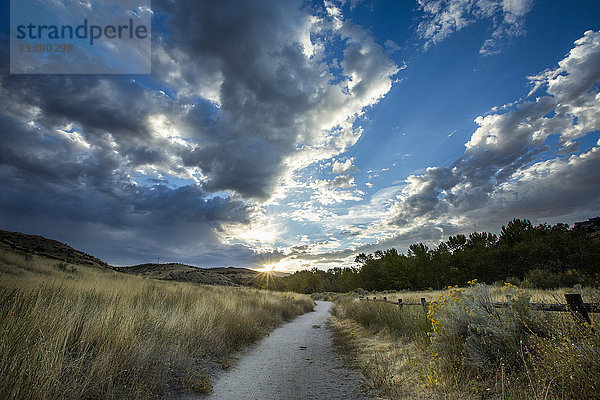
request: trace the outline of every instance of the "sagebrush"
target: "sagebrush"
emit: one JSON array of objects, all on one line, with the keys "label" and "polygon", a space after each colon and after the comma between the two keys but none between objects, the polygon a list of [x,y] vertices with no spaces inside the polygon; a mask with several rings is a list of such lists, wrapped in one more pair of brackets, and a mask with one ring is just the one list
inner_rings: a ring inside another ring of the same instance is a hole
[{"label": "sagebrush", "polygon": [[[438,292],[426,311],[420,306],[405,306],[401,309],[397,305],[362,301],[348,297],[336,303],[338,335],[345,335],[357,354],[362,352],[360,369],[368,375],[375,371],[390,370],[391,376],[403,375],[403,379],[388,379],[397,386],[385,388],[384,394],[396,393],[422,398],[575,399],[597,399],[600,388],[600,333],[596,315],[592,315],[592,325],[579,323],[569,313],[537,311],[529,307],[531,293],[507,283],[501,289],[471,282],[471,286],[463,288],[454,287]],[[586,301],[597,302],[600,298],[597,290],[583,289]],[[381,352],[383,344],[373,345],[374,338],[387,346],[386,354],[397,354],[398,359],[391,363]],[[505,308],[493,308],[492,300],[497,301],[501,292],[509,306]],[[559,301],[556,290],[547,294],[536,291],[535,296]],[[405,298],[416,298],[423,294],[417,292],[397,294]],[[357,324],[365,329],[358,336],[351,323]],[[428,320],[428,325],[421,322],[423,318]],[[418,362],[411,362],[417,356]]]}]

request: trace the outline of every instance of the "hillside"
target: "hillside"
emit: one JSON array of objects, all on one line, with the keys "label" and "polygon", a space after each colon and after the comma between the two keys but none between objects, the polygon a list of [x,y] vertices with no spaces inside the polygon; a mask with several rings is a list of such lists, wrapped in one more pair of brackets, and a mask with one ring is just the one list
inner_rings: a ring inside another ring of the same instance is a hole
[{"label": "hillside", "polygon": [[252,270],[244,268],[200,268],[178,263],[154,264],[150,263],[132,266],[124,267],[116,267],[115,270],[126,273],[162,280],[170,280],[184,282],[192,282],[213,285],[223,285],[232,286],[249,285],[258,273]]},{"label": "hillside", "polygon": [[11,250],[40,256],[61,261],[72,264],[86,265],[112,268],[109,264],[89,254],[79,251],[64,243],[51,239],[46,238],[41,236],[31,235],[15,232],[11,232],[0,230],[0,247]]},{"label": "hillside", "polygon": [[[201,268],[178,263],[155,264],[151,263],[122,267],[115,267],[87,253],[77,250],[62,242],[40,236],[0,230],[0,248],[27,254],[39,256],[64,262],[71,264],[95,266],[113,269],[120,272],[156,279],[198,283],[202,284],[234,286],[250,285],[259,272],[245,268],[224,267],[212,268]],[[282,273],[273,273],[280,277],[288,274]]]}]

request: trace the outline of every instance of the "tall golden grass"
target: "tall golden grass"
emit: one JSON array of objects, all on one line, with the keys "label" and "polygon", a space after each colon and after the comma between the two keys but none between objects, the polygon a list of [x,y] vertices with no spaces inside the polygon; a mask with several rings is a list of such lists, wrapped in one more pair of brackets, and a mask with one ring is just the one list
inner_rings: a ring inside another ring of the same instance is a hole
[{"label": "tall golden grass", "polygon": [[300,295],[293,296],[247,288],[201,286],[197,284],[157,281],[98,268],[71,265],[5,250],[0,252],[0,344],[0,399],[131,399],[154,398],[184,391],[210,392],[210,372],[215,360],[226,366],[228,356],[264,335],[276,326],[312,309],[314,304],[308,297]]}]

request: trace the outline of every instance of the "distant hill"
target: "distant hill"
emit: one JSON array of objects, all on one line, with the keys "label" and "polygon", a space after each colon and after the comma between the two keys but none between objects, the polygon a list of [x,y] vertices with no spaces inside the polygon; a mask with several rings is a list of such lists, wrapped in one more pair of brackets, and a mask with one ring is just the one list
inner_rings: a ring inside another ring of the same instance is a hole
[{"label": "distant hill", "polygon": [[[245,268],[224,267],[212,268],[201,268],[178,263],[155,264],[151,263],[122,267],[115,267],[93,256],[75,249],[65,243],[39,236],[0,230],[0,249],[4,248],[9,250],[36,255],[72,264],[96,266],[112,269],[116,271],[143,276],[148,278],[186,282],[193,282],[202,284],[235,286],[250,285],[259,273],[253,270]],[[282,277],[290,274],[279,272],[272,272],[275,276]]]},{"label": "distant hill", "polygon": [[[157,279],[199,283],[213,285],[225,285],[232,286],[251,285],[256,279],[260,279],[257,271],[245,268],[228,267],[202,268],[192,266],[179,263],[169,263],[159,264],[150,263],[124,267],[115,267],[114,269],[118,271],[147,277]],[[280,272],[273,272],[273,276],[280,277],[289,275],[288,273]]]},{"label": "distant hill", "polygon": [[15,232],[11,232],[0,230],[0,247],[8,248],[10,250],[32,254],[73,264],[96,266],[108,268],[112,268],[109,264],[93,256],[75,249],[64,243],[50,239],[41,236],[31,235]]},{"label": "distant hill", "polygon": [[236,286],[249,285],[258,273],[256,271],[244,268],[200,268],[178,263],[174,263],[154,264],[150,263],[124,267],[116,267],[115,270],[126,273],[134,274],[156,279],[199,283],[203,284]]}]

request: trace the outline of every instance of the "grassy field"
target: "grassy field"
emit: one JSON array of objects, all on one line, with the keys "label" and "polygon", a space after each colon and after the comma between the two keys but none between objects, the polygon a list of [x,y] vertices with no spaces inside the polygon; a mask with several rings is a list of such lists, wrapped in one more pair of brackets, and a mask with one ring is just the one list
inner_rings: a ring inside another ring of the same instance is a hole
[{"label": "grassy field", "polygon": [[100,267],[74,265],[2,249],[0,253],[0,370],[0,399],[134,399],[157,398],[184,392],[207,392],[211,391],[210,374],[217,364],[227,369],[233,353],[263,336],[276,326],[312,309],[314,303],[306,296],[262,291],[246,288],[203,286],[197,284],[159,281],[120,273]]},{"label": "grassy field", "polygon": [[[448,399],[597,399],[600,392],[600,325],[596,314],[591,314],[592,324],[576,324],[569,313],[535,311],[527,306],[528,302],[564,302],[564,290],[550,291],[522,290],[510,285],[495,287],[475,284],[468,288],[453,288],[445,291],[429,292],[380,293],[369,295],[391,299],[401,298],[405,301],[419,301],[421,297],[437,302],[426,311],[420,306],[406,306],[401,310],[397,305],[380,302],[359,301],[356,295],[337,296],[332,323],[337,347],[364,376],[366,384],[385,398]],[[600,291],[585,288],[581,290],[584,302],[600,302]],[[510,302],[510,308],[497,309],[490,306],[492,300]]]}]

